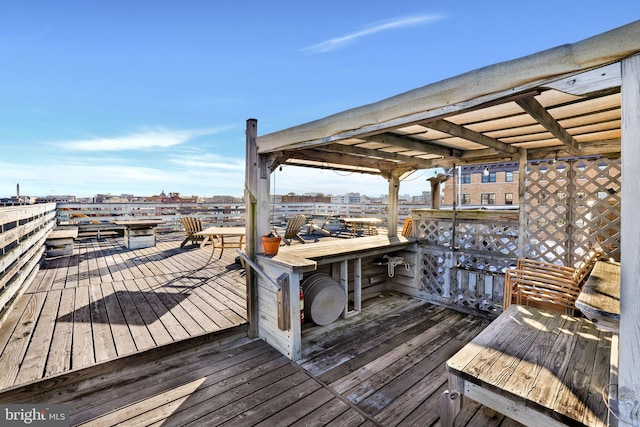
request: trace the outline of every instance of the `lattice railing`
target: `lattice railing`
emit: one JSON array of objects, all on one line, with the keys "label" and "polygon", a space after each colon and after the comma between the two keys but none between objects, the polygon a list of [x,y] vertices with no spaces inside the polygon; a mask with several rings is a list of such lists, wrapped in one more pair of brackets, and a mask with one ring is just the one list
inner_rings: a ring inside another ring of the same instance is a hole
[{"label": "lattice railing", "polygon": [[568,161],[548,161],[528,164],[526,182],[527,235],[525,253],[527,258],[543,260],[563,265],[575,266],[589,249],[597,245],[601,247],[607,257],[619,260],[621,167],[619,159],[580,159]]},{"label": "lattice railing", "polygon": [[[571,160],[532,162],[527,165],[525,178],[526,186],[525,190],[526,225],[524,231],[524,257],[570,266],[575,266],[590,248],[600,245],[606,257],[620,260],[620,224],[621,164],[619,159],[573,159]],[[504,280],[504,270],[515,265],[519,252],[519,219],[517,211],[476,211],[414,210],[412,214],[414,227],[422,248],[421,281],[418,286],[422,296],[445,304],[493,313],[500,313],[502,305]]]},{"label": "lattice railing", "polygon": [[413,212],[413,219],[423,250],[420,290],[435,300],[471,309],[497,313],[501,310],[504,284],[504,271],[510,266],[514,265],[517,258],[518,238],[518,213],[501,211],[460,211],[454,215],[453,211],[444,211],[422,210]]}]

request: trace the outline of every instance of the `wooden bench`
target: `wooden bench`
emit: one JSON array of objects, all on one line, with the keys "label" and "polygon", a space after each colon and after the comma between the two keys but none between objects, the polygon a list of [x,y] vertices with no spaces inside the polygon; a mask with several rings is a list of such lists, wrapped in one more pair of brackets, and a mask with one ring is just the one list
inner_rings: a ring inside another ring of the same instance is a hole
[{"label": "wooden bench", "polygon": [[620,318],[620,263],[611,261],[597,261],[582,290],[576,301],[576,307],[590,320],[595,323],[598,328],[618,333],[619,330]]},{"label": "wooden bench", "polygon": [[101,222],[97,223],[78,223],[78,238],[95,238],[99,239],[107,237],[113,237],[122,236],[124,233],[124,227],[108,222]]},{"label": "wooden bench", "polygon": [[45,242],[46,252],[46,257],[49,258],[60,256],[69,256],[73,255],[74,240],[78,237],[78,227],[65,227],[63,228],[57,228],[51,231],[47,237]]},{"label": "wooden bench", "polygon": [[612,351],[612,333],[598,329],[587,319],[532,307],[512,305],[474,339],[445,363],[449,376],[449,389],[441,397],[441,426],[452,426],[456,415],[462,409],[463,395],[527,426],[559,427],[567,425],[588,426],[607,426],[609,414],[602,395],[603,390],[610,382],[610,359]]}]

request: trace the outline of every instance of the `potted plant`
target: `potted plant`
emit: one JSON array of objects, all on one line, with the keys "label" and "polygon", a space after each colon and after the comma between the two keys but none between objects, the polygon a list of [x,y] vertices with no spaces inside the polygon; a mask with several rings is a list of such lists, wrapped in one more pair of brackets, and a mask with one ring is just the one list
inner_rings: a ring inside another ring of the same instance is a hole
[{"label": "potted plant", "polygon": [[271,232],[267,235],[261,236],[262,243],[264,252],[267,255],[276,255],[279,249],[281,241],[281,237]]}]

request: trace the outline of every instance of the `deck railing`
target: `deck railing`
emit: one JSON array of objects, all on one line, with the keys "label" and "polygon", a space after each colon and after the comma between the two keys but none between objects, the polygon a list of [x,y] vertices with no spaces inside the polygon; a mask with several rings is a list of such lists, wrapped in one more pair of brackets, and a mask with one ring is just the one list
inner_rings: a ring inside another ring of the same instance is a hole
[{"label": "deck railing", "polygon": [[439,303],[473,311],[477,310],[493,315],[501,312],[504,289],[504,274],[506,269],[516,264],[518,253],[519,216],[518,211],[482,210],[449,211],[443,210],[415,210],[413,214],[414,234],[419,237],[422,251],[422,279],[419,287],[423,297]]},{"label": "deck railing", "polygon": [[[163,221],[158,227],[158,232],[182,231],[180,218],[186,216],[198,217],[206,226],[243,226],[245,221],[245,208],[244,204],[179,203],[58,203],[57,224],[71,224],[94,229],[101,224],[107,224],[112,221],[126,219],[159,219]],[[274,225],[285,224],[288,218],[300,214],[311,216],[360,217],[369,217],[373,216],[382,219],[385,225],[388,215],[386,204],[378,204],[318,203],[277,203],[272,205],[271,218]],[[399,224],[403,223],[405,218],[410,215],[412,209],[425,206],[418,204],[401,204],[399,208]]]},{"label": "deck railing", "polygon": [[34,205],[6,207],[0,208],[0,313],[8,303],[23,291],[25,286],[39,269],[39,264],[45,249],[45,241],[48,234],[55,225],[56,213],[56,203],[51,203]]}]

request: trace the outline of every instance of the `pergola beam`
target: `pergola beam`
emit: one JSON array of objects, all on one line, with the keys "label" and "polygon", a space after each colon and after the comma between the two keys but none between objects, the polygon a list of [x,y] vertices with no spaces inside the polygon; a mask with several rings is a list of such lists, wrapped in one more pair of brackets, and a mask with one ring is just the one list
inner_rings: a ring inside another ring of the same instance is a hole
[{"label": "pergola beam", "polygon": [[416,165],[418,167],[421,165],[427,165],[427,160],[398,153],[382,151],[382,150],[364,148],[351,145],[333,144],[325,147],[321,147],[321,151],[336,152],[347,155],[356,155],[375,158],[376,157],[387,160],[404,164],[408,163],[412,165]]},{"label": "pergola beam", "polygon": [[[314,167],[312,163],[316,163],[318,168],[329,168],[322,164],[331,164],[331,168],[335,168],[336,165],[343,165],[355,168],[359,167],[380,170],[390,170],[396,168],[399,164],[382,159],[376,159],[352,155],[345,155],[345,153],[341,153],[325,151],[315,149],[287,152],[283,152],[281,158],[285,158],[293,160],[299,160],[301,164],[305,166]],[[356,170],[347,168],[352,171]]]},{"label": "pergola beam", "polygon": [[428,154],[432,154],[447,157],[456,157],[460,155],[460,150],[458,150],[434,144],[414,138],[386,133],[382,133],[362,138],[368,142],[374,142],[402,148],[409,150],[422,152]]},{"label": "pergola beam", "polygon": [[503,153],[507,153],[512,154],[517,153],[518,150],[510,145],[496,139],[488,137],[483,134],[442,119],[435,120],[423,123],[423,125],[435,130],[468,140],[494,149]]},{"label": "pergola beam", "polygon": [[532,97],[528,98],[519,99],[515,101],[519,106],[566,146],[570,150],[576,152],[579,150],[579,144],[551,115],[541,104]]}]

